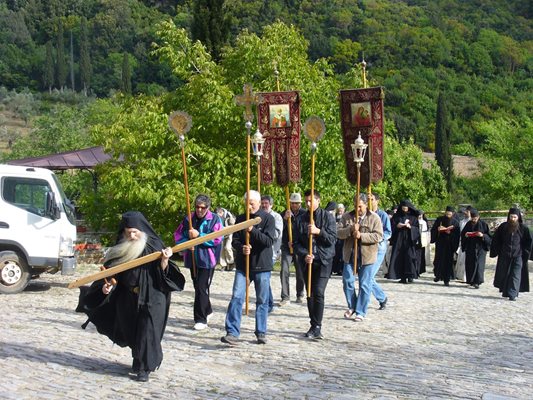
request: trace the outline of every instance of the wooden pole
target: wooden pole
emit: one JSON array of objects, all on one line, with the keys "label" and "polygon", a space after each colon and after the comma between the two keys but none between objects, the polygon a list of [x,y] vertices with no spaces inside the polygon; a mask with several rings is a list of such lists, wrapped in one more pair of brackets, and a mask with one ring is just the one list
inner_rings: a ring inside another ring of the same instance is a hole
[{"label": "wooden pole", "polygon": [[[311,167],[311,194],[310,207],[309,211],[310,217],[309,226],[314,224],[313,212],[314,204],[314,184],[315,158],[316,156],[314,151],[312,152]],[[308,265],[308,274],[307,297],[310,298],[311,296],[311,291],[312,269],[312,261]],[[313,255],[313,249],[312,242],[313,236],[309,230],[309,255]]]},{"label": "wooden pole", "polygon": [[[248,121],[247,124],[248,129],[247,140],[247,191],[245,203],[245,209],[246,221],[248,221],[250,217],[249,203],[250,199],[250,191],[251,169],[251,139],[250,134],[251,122]],[[250,258],[248,253],[245,257],[245,266],[246,284],[245,307],[245,314],[248,315],[249,309],[249,295],[250,273]],[[250,236],[248,230],[246,230],[245,237],[245,243],[248,247],[250,243]]]},{"label": "wooden pole", "polygon": [[[69,289],[75,288],[94,281],[116,275],[121,272],[128,270],[155,260],[161,257],[161,252],[159,251],[127,262],[94,274],[86,276],[72,282],[68,286]],[[257,224],[261,222],[261,218],[257,217],[251,220],[242,222],[222,229],[218,231],[212,232],[204,236],[200,236],[194,239],[175,245],[172,249],[173,253],[177,253],[216,238],[231,234]]]},{"label": "wooden pole", "polygon": [[[188,179],[186,161],[184,146],[184,143],[182,143],[181,153],[183,166],[184,176],[184,182],[186,201],[187,210],[189,225],[189,230],[193,229],[192,221],[192,217],[190,204],[190,200],[188,184]],[[196,270],[194,248],[193,246],[191,250],[192,274],[193,278],[196,277]]]},{"label": "wooden pole", "polygon": [[286,185],[285,188],[285,195],[286,199],[287,209],[290,213],[287,222],[288,236],[289,248],[289,252],[292,256],[293,252],[292,239],[292,216],[291,218],[292,211],[290,207],[290,198],[288,185]]},{"label": "wooden pole", "polygon": [[[357,178],[356,195],[355,208],[354,213],[355,211],[354,220],[354,224],[358,222],[358,217],[359,219],[358,212],[359,203],[360,189],[360,163],[357,163]],[[358,247],[358,240],[355,233],[354,234],[354,247],[353,245],[354,253],[354,265],[353,267],[354,271],[354,275],[356,275],[358,270],[357,260],[358,258],[358,253],[357,255]]]}]

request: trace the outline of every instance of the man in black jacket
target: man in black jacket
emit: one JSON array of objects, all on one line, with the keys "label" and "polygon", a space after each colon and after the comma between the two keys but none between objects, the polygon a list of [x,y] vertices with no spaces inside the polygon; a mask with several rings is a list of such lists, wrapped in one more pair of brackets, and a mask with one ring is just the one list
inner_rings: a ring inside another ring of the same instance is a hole
[{"label": "man in black jacket", "polygon": [[[306,287],[308,286],[308,272],[310,264],[312,273],[310,296],[307,301],[311,327],[305,335],[312,339],[324,339],[321,330],[325,299],[324,294],[331,272],[333,258],[335,254],[335,245],[337,237],[335,220],[332,214],[320,207],[320,194],[316,189],[313,193],[313,201],[311,205],[311,190],[304,193],[308,211],[298,220],[298,228],[294,240],[294,249],[297,255],[305,259],[304,275]],[[309,235],[312,235],[312,252],[309,251]],[[310,223],[310,212],[313,212],[313,223]]]},{"label": "man in black jacket", "polygon": [[[261,194],[251,189],[248,200],[245,194],[245,202],[250,211],[249,218],[261,217],[261,223],[248,228],[249,236],[249,245],[246,245],[246,230],[234,233],[232,243],[236,254],[235,258],[236,266],[232,295],[227,311],[225,323],[226,336],[221,337],[221,341],[233,346],[238,344],[243,304],[245,300],[246,286],[246,275],[245,258],[249,256],[250,281],[254,282],[256,293],[255,332],[258,344],[266,344],[267,319],[268,315],[270,286],[270,278],[273,265],[272,261],[273,251],[272,247],[276,238],[275,222],[274,217],[260,208],[261,202]],[[236,220],[236,224],[246,220],[246,214],[240,214]]]}]

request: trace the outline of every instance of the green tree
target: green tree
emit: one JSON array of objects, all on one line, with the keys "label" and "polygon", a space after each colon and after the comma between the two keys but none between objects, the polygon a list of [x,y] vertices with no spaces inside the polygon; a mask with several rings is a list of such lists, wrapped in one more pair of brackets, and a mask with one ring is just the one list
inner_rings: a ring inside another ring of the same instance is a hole
[{"label": "green tree", "polygon": [[79,62],[80,78],[83,89],[84,94],[86,97],[91,86],[92,68],[90,54],[90,47],[88,35],[87,21],[85,17],[81,19],[80,34],[80,60]]},{"label": "green tree", "polygon": [[59,87],[62,92],[65,89],[68,72],[65,55],[64,38],[64,32],[62,20],[58,20],[57,30],[56,49],[56,60],[57,82]]},{"label": "green tree", "polygon": [[130,64],[129,57],[128,53],[125,52],[123,55],[121,74],[121,88],[122,92],[126,94],[131,94],[132,92],[131,79],[131,69]]},{"label": "green tree", "polygon": [[446,179],[448,191],[451,192],[453,171],[452,166],[452,158],[450,146],[450,135],[449,116],[446,104],[445,96],[443,92],[440,92],[438,97],[437,110],[435,134],[435,157],[438,165],[441,170],[443,175]]},{"label": "green tree", "polygon": [[54,82],[54,72],[53,51],[53,47],[51,41],[46,42],[46,58],[44,66],[44,72],[43,76],[44,80],[44,84],[48,89],[49,93],[51,93]]},{"label": "green tree", "polygon": [[208,51],[216,61],[220,60],[223,46],[227,43],[229,36],[230,20],[227,14],[227,10],[225,4],[225,0],[198,0],[194,2],[193,15],[191,30],[193,40],[200,40],[206,47]]}]

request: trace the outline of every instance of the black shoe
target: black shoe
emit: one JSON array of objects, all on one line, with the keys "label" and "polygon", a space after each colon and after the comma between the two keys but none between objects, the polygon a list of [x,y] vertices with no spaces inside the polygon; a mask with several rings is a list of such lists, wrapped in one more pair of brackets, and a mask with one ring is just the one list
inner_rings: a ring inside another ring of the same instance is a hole
[{"label": "black shoe", "polygon": [[320,340],[324,339],[324,337],[321,332],[321,328],[316,326],[312,337],[311,338],[315,340]]},{"label": "black shoe", "polygon": [[304,336],[309,338],[312,337],[314,331],[314,327],[311,327],[305,334]]},{"label": "black shoe", "polygon": [[266,336],[265,334],[260,333],[256,335],[257,339],[257,343],[260,344],[265,344],[267,343]]},{"label": "black shoe", "polygon": [[509,301],[516,301],[516,297],[510,296],[509,299]]},{"label": "black shoe", "polygon": [[449,286],[449,281],[445,281],[444,284],[444,286]]},{"label": "black shoe", "polygon": [[238,338],[232,335],[228,334],[225,336],[221,337],[221,342],[228,344],[231,346],[235,346],[238,345]]},{"label": "black shoe", "polygon": [[387,305],[388,298],[384,298],[386,299],[384,301],[379,303],[380,307],[379,306],[379,310],[384,310],[386,307],[386,303]]},{"label": "black shoe", "polygon": [[147,382],[149,381],[149,377],[150,371],[139,371],[137,375],[137,381],[142,382]]},{"label": "black shoe", "polygon": [[412,283],[413,282],[413,278],[408,278],[408,283]]},{"label": "black shoe", "polygon": [[475,289],[479,289],[480,287],[480,285],[478,284],[474,284],[472,285]]},{"label": "black shoe", "polygon": [[406,278],[401,278],[403,279],[400,279],[399,283],[407,284],[407,282]]},{"label": "black shoe", "polygon": [[439,278],[436,277],[432,280],[435,282],[439,282]]}]

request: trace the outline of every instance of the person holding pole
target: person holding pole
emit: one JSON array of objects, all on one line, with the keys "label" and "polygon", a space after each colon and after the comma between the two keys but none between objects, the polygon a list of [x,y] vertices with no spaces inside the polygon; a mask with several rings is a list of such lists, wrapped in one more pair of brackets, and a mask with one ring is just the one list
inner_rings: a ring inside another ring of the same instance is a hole
[{"label": "person holding pole", "polygon": [[[226,335],[221,338],[222,342],[233,346],[238,345],[243,307],[247,287],[245,258],[249,257],[249,267],[250,281],[254,282],[256,294],[255,333],[258,344],[266,344],[266,340],[269,295],[270,289],[270,279],[272,268],[273,246],[276,235],[274,217],[260,208],[261,204],[261,194],[253,189],[245,194],[245,202],[248,209],[250,218],[261,217],[261,222],[253,227],[235,233],[233,237],[233,246],[235,250],[235,257],[236,267],[231,300],[228,306],[225,323]],[[236,222],[239,223],[246,220],[246,213],[238,216]],[[246,244],[246,232],[249,236],[249,245]]]},{"label": "person holding pole", "polygon": [[[293,263],[295,267],[296,279],[296,303],[302,303],[305,296],[304,288],[305,282],[303,262],[302,258],[293,253],[293,247],[292,235],[297,229],[297,220],[304,214],[305,209],[301,207],[302,200],[300,193],[292,193],[290,196],[290,204],[289,209],[282,213],[283,217],[283,231],[281,249],[281,269],[280,273],[281,287],[281,300],[280,307],[290,303],[290,264]],[[291,234],[289,236],[289,225],[290,223]]]},{"label": "person holding pole", "polygon": [[81,327],[85,328],[90,321],[97,327],[98,332],[105,335],[118,345],[131,348],[133,360],[132,370],[137,381],[145,382],[149,380],[149,374],[160,366],[163,358],[161,343],[168,318],[171,296],[171,292],[183,290],[185,279],[175,264],[168,259],[172,256],[172,249],[165,246],[143,214],[137,211],[128,211],[122,215],[118,233],[117,243],[106,252],[104,262],[105,268],[111,268],[154,252],[161,252],[160,258],[115,275],[116,281],[97,280],[89,287],[83,287],[77,311],[87,313],[89,320]]},{"label": "person holding pole", "polygon": [[[332,214],[320,207],[320,193],[315,190],[307,190],[305,194],[305,199],[308,210],[298,219],[296,234],[293,239],[295,254],[304,259],[306,264],[304,268],[308,270],[311,265],[311,284],[305,281],[308,293],[307,303],[310,320],[310,328],[304,336],[313,339],[324,339],[321,329],[325,302],[325,291],[331,272],[337,236],[335,219]],[[310,236],[312,241],[312,250],[310,251],[308,243]]]},{"label": "person holding pole", "polygon": [[[194,308],[194,330],[203,330],[208,328],[208,320],[213,312],[209,296],[210,292],[210,287],[216,266],[220,257],[223,237],[219,237],[192,248],[184,252],[184,259],[185,267],[191,269],[191,278],[195,289]],[[189,223],[189,217],[187,214],[174,233],[175,244],[178,244],[222,229],[221,219],[210,211],[211,203],[211,199],[206,194],[199,194],[194,201],[195,207],[195,211],[192,215],[191,223]],[[196,274],[194,274],[192,269],[193,263],[193,256],[196,269]]]}]

